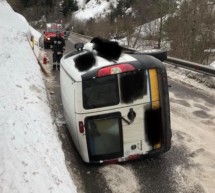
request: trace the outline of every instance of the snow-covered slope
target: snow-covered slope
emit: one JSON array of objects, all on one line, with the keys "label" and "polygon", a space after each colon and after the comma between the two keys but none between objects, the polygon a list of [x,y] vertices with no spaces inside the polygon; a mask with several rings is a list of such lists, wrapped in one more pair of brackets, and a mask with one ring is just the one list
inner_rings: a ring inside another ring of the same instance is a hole
[{"label": "snow-covered slope", "polygon": [[61,192],[66,193],[71,193],[76,192],[76,188],[69,174],[65,165],[64,155],[61,146],[51,114],[46,94],[46,90],[40,68],[29,44],[27,37],[30,33],[30,27],[26,20],[21,16],[14,12],[5,0],[0,0],[0,75],[1,79],[0,84],[0,171],[0,193],[46,193],[48,192],[57,193]]},{"label": "snow-covered slope", "polygon": [[118,2],[118,0],[91,0],[87,3],[86,4],[84,0],[80,0],[82,1],[78,1],[79,9],[76,13],[75,11],[75,17],[80,20],[86,20],[92,18],[104,17],[106,14],[110,12],[110,5],[116,6]]}]

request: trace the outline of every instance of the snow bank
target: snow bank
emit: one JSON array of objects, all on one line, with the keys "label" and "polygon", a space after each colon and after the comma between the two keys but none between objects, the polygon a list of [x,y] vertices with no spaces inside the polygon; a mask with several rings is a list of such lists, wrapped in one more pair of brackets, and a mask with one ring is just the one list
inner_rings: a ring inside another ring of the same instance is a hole
[{"label": "snow bank", "polygon": [[215,68],[215,61],[214,61],[208,66]]},{"label": "snow bank", "polygon": [[61,192],[66,193],[76,192],[76,188],[66,168],[64,155],[61,146],[51,114],[41,71],[27,38],[29,31],[29,24],[16,14],[7,3],[6,1],[0,0],[0,45],[0,75],[1,79],[0,84],[0,164],[0,193],[22,193],[37,192],[46,193],[48,192],[57,193]]}]

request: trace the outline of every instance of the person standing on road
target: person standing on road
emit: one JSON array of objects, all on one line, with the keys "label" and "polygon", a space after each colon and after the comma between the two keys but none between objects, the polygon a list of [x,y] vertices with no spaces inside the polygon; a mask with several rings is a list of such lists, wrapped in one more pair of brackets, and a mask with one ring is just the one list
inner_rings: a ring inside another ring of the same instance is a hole
[{"label": "person standing on road", "polygon": [[57,37],[53,38],[52,42],[53,60],[53,70],[56,70],[57,67],[59,71],[60,69],[60,61],[63,55],[63,53],[65,49],[65,42],[63,38],[61,36],[61,32],[56,32],[56,36]]}]

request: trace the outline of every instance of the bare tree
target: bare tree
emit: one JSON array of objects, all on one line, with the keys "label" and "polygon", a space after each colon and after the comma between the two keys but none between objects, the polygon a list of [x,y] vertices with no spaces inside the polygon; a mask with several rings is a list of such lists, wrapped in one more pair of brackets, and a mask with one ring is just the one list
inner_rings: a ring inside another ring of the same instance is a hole
[{"label": "bare tree", "polygon": [[211,48],[215,45],[214,34],[215,25],[214,10],[215,7],[210,5],[208,0],[185,0],[176,14],[167,22],[165,27],[167,31],[169,38],[171,42],[171,54],[177,57],[185,59],[202,63],[208,58],[208,53],[204,50]]},{"label": "bare tree", "polygon": [[175,1],[171,0],[156,0],[152,1],[148,0],[136,0],[134,7],[137,16],[136,18],[139,25],[136,35],[134,37],[134,42],[133,47],[137,47],[137,42],[142,41],[152,41],[156,42],[156,48],[161,48],[161,44],[164,38],[164,32],[163,25],[166,20],[167,14],[171,14],[175,11],[176,7]]},{"label": "bare tree", "polygon": [[11,5],[14,10],[14,11],[19,12],[23,10],[24,8],[24,6],[22,5],[20,0],[7,0],[7,2]]}]

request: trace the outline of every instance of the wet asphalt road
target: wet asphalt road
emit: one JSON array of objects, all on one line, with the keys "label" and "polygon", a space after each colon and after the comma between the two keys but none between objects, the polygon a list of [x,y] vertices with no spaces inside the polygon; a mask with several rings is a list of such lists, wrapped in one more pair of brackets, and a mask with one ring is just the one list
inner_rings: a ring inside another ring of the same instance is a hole
[{"label": "wet asphalt road", "polygon": [[[186,148],[182,145],[179,147],[173,145],[170,151],[157,158],[134,161],[120,164],[124,169],[132,170],[139,185],[138,191],[133,192],[160,193],[190,192],[200,193],[204,192],[201,186],[197,184],[189,191],[184,187],[180,187],[180,180],[175,172],[175,168],[179,166],[185,168],[196,168],[195,164],[189,159],[190,155]],[[50,96],[54,116],[56,117],[56,123],[58,127],[59,138],[61,139],[67,167],[77,187],[79,193],[93,193],[97,192],[106,193],[113,192],[110,187],[110,184],[107,183],[101,171],[102,165],[92,165],[86,164],[82,161],[75,148],[63,118],[63,111],[60,93],[59,76],[59,71],[55,71],[51,73],[55,80],[55,85],[51,88],[53,92]],[[215,104],[215,101],[209,97],[204,96],[196,91],[179,83],[170,81],[171,86],[170,91],[182,99],[191,98],[195,97],[200,98],[204,97],[208,104]],[[67,53],[73,50],[73,44],[67,40],[66,44],[67,46],[66,53]],[[47,52],[50,58],[51,53],[48,49]],[[173,135],[178,135],[176,134],[173,129]],[[124,184],[121,181],[119,183]],[[200,114],[199,116],[204,116]]]},{"label": "wet asphalt road", "polygon": [[[58,129],[59,138],[61,139],[62,143],[63,150],[65,155],[66,163],[68,169],[76,186],[79,193],[87,193],[104,192],[104,187],[108,187],[103,177],[98,171],[99,166],[86,164],[81,159],[73,143],[63,117],[63,108],[61,99],[60,88],[60,74],[58,70],[51,72],[51,75],[54,80],[50,85],[46,85],[49,87],[51,95],[49,97],[51,101],[52,110],[55,117],[55,121]],[[65,54],[74,51],[74,46],[70,41],[66,41],[66,47]],[[52,53],[50,49],[47,49],[46,51],[50,60],[49,65],[52,69]]]}]

